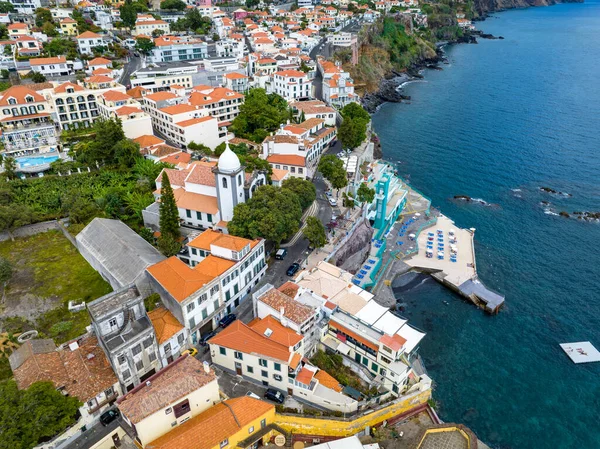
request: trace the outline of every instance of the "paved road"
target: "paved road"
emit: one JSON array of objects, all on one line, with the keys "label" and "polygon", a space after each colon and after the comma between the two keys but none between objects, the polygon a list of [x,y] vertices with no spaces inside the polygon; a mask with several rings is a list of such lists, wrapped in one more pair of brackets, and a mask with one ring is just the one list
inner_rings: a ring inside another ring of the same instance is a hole
[{"label": "paved road", "polygon": [[108,435],[115,431],[120,424],[121,419],[120,417],[106,426],[104,426],[99,422],[94,426],[85,431],[81,436],[67,445],[64,449],[87,449]]},{"label": "paved road", "polygon": [[123,73],[120,82],[122,84],[129,88],[131,74],[141,68],[142,64],[142,58],[134,56],[132,52],[129,57],[129,61],[124,64]]}]

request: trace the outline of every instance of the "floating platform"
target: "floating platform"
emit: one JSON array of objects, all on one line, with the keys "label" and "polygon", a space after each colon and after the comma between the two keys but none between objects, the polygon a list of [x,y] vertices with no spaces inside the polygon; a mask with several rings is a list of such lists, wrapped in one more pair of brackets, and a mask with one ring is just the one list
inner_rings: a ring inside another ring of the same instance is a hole
[{"label": "floating platform", "polygon": [[588,341],[584,342],[566,343],[560,344],[560,346],[574,363],[576,364],[594,362],[600,362],[600,352]]}]

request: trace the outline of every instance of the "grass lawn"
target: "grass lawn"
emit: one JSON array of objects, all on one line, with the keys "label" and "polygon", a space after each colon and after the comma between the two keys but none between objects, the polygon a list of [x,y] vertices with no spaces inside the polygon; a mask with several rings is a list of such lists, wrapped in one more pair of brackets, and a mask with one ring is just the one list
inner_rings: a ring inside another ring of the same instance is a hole
[{"label": "grass lawn", "polygon": [[365,395],[370,396],[376,393],[376,388],[372,389],[357,375],[355,374],[351,368],[343,364],[342,356],[338,354],[332,354],[319,350],[318,350],[310,360],[312,364],[325,371],[335,378],[342,385],[351,387],[359,391]]},{"label": "grass lawn", "polygon": [[85,333],[85,327],[91,322],[87,311],[72,313],[66,308],[70,299],[78,303],[82,301],[88,302],[108,293],[112,290],[110,286],[86,261],[60,231],[49,231],[30,237],[0,242],[0,256],[9,260],[12,266],[13,274],[6,286],[0,306],[0,319],[2,330],[12,333],[17,333],[31,329],[36,329],[42,337],[53,338],[58,345]]}]

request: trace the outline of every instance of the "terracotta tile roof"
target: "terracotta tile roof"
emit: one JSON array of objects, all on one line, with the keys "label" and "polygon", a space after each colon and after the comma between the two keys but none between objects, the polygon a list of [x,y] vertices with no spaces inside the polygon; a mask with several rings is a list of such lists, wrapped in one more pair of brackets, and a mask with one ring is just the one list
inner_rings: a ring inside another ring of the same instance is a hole
[{"label": "terracotta tile roof", "polygon": [[232,73],[225,74],[224,77],[230,79],[245,79],[249,78],[248,76],[235,72],[230,72]]},{"label": "terracotta tile roof", "polygon": [[164,144],[165,141],[153,135],[143,135],[135,139],[133,139],[133,141],[138,143],[142,149],[148,147],[157,145]]},{"label": "terracotta tile roof", "polygon": [[302,368],[296,377],[296,381],[297,381],[305,385],[310,385],[310,383],[315,375],[313,371],[306,368]]},{"label": "terracotta tile roof", "polygon": [[272,170],[271,179],[275,181],[280,181],[284,179],[289,173],[289,171],[285,170],[278,169],[272,168]]},{"label": "terracotta tile roof", "polygon": [[324,370],[319,370],[314,377],[318,380],[320,384],[337,392],[342,392],[343,388],[341,384],[333,377]]},{"label": "terracotta tile roof", "polygon": [[54,88],[54,92],[57,93],[65,93],[67,89],[67,88],[71,88],[75,91],[81,91],[85,89],[81,86],[77,84],[70,82],[65,82],[61,84]]},{"label": "terracotta tile roof", "polygon": [[102,38],[102,36],[98,34],[94,33],[90,31],[87,31],[77,36],[77,39],[93,39]]},{"label": "terracotta tile roof", "polygon": [[102,94],[102,96],[105,100],[110,101],[123,101],[131,99],[132,98],[128,95],[122,92],[114,90],[108,90]]},{"label": "terracotta tile roof", "polygon": [[215,117],[211,116],[206,116],[204,117],[192,118],[192,119],[181,121],[176,123],[177,126],[184,127],[192,126],[197,124],[214,120],[218,120]]},{"label": "terracotta tile roof", "polygon": [[168,106],[158,109],[162,112],[169,115],[175,115],[193,111],[197,110],[196,109],[195,107],[189,104],[175,104],[177,105]]},{"label": "terracotta tile roof", "polygon": [[175,153],[180,153],[181,151],[180,149],[172,147],[168,145],[164,144],[160,144],[159,146],[151,150],[151,154],[157,157],[162,157],[169,156]]},{"label": "terracotta tile roof", "polygon": [[299,289],[299,285],[293,282],[289,281],[287,281],[278,288],[279,291],[287,296],[291,298],[295,297]]},{"label": "terracotta tile roof", "polygon": [[297,144],[298,142],[298,137],[285,134],[277,134],[274,136],[269,136],[265,138],[265,141],[273,141],[276,143],[284,143]]},{"label": "terracotta tile roof", "polygon": [[298,366],[301,360],[302,360],[302,356],[298,353],[294,353],[294,354],[290,363],[289,364],[289,368],[292,368],[290,369],[295,370]]},{"label": "terracotta tile roof", "polygon": [[[252,422],[268,414],[274,414],[274,405],[246,396],[230,399],[214,406],[177,427],[161,437],[153,441],[147,446],[156,449],[211,449],[217,446],[221,442],[231,437],[242,430]],[[261,430],[256,427],[255,432]]]},{"label": "terracotta tile roof", "polygon": [[27,96],[31,96],[35,102],[42,102],[46,99],[39,94],[34,90],[22,85],[13,85],[3,92],[0,101],[0,105],[4,106],[9,104],[8,99],[12,97],[17,101],[17,104],[27,103],[25,99]]},{"label": "terracotta tile roof", "polygon": [[255,320],[248,326],[253,330],[265,336],[268,328],[271,332],[271,335],[266,338],[288,347],[292,347],[302,340],[303,336],[291,329],[282,325],[276,318],[271,315],[269,315],[264,318]]},{"label": "terracotta tile roof", "polygon": [[189,174],[189,170],[181,170],[165,168],[159,175],[154,182],[162,182],[162,176],[163,172],[167,174],[171,185],[174,186],[183,187],[185,183],[185,179]]},{"label": "terracotta tile roof", "polygon": [[127,116],[138,113],[142,113],[143,112],[140,108],[131,106],[122,106],[114,111],[114,113],[118,116]]},{"label": "terracotta tile roof", "polygon": [[113,71],[111,69],[103,68],[104,67],[93,70],[92,75],[104,75],[108,76],[112,75]]},{"label": "terracotta tile roof", "polygon": [[284,128],[284,130],[292,133],[297,135],[301,135],[305,133],[306,133],[307,129],[304,128],[299,125],[286,125]]},{"label": "terracotta tile roof", "polygon": [[252,240],[223,233],[212,230],[206,230],[187,245],[190,246],[208,251],[211,251],[211,245],[213,245],[235,251],[240,251],[249,244],[253,248],[260,240]]},{"label": "terracotta tile roof", "polygon": [[195,86],[189,98],[189,104],[197,106],[204,106],[221,102],[242,98],[244,98],[244,95],[227,88],[219,87],[215,88],[202,86]]},{"label": "terracotta tile roof", "polygon": [[67,61],[65,57],[63,56],[57,56],[59,57],[39,58],[30,59],[30,64],[33,66],[44,65],[53,64],[57,64],[66,63]]},{"label": "terracotta tile roof", "polygon": [[27,347],[31,343],[26,343],[16,351],[26,352],[23,363],[12,370],[19,389],[25,389],[35,382],[40,381],[50,381],[58,388],[63,387],[70,396],[77,397],[81,402],[86,402],[117,383],[117,379],[106,357],[95,336],[88,335],[78,340],[79,348],[73,351],[68,348],[58,351],[54,350],[50,352],[36,353]]},{"label": "terracotta tile roof", "polygon": [[379,342],[395,351],[399,351],[403,346],[407,340],[400,335],[396,334],[392,336],[385,334],[379,339]]},{"label": "terracotta tile roof", "polygon": [[164,307],[159,307],[147,313],[150,319],[154,328],[158,343],[162,344],[178,333],[184,328],[168,309]]},{"label": "terracotta tile roof", "polygon": [[304,157],[295,155],[270,155],[267,159],[268,163],[284,164],[304,167],[306,165]]},{"label": "terracotta tile roof", "polygon": [[140,99],[144,96],[143,94],[148,91],[147,90],[140,86],[138,86],[126,91],[126,94],[136,99]]},{"label": "terracotta tile roof", "polygon": [[181,163],[185,164],[189,163],[191,159],[191,155],[188,153],[184,153],[180,151],[178,152],[161,158],[161,162],[169,163],[172,164],[176,165]]},{"label": "terracotta tile roof", "polygon": [[213,280],[214,276],[208,276],[198,271],[193,269],[176,257],[174,256],[147,268],[147,272],[176,300],[181,302],[199,290],[206,284]]},{"label": "terracotta tile roof", "polygon": [[327,308],[331,310],[334,310],[337,306],[336,304],[332,302],[327,300],[324,305]]},{"label": "terracotta tile roof", "polygon": [[289,320],[299,325],[311,318],[315,313],[312,308],[296,301],[280,291],[274,288],[272,288],[257,299],[266,304],[278,312],[282,309],[284,309],[284,317]]},{"label": "terracotta tile roof", "polygon": [[162,92],[158,92],[146,95],[145,98],[149,99],[156,102],[161,101],[177,98],[177,97],[178,96],[171,92],[165,91],[160,91]]},{"label": "terracotta tile roof", "polygon": [[296,70],[287,70],[283,71],[279,71],[274,73],[274,75],[276,75],[287,78],[289,77],[300,78],[305,78],[308,76],[304,72]]},{"label": "terracotta tile roof", "polygon": [[104,75],[94,75],[84,80],[90,83],[108,83],[116,81],[111,77]]},{"label": "terracotta tile roof", "polygon": [[183,357],[168,365],[149,378],[150,385],[143,382],[117,401],[119,410],[134,424],[138,423],[147,417],[184,397],[216,380],[216,375],[212,369],[207,374],[202,363],[193,357],[184,355]]},{"label": "terracotta tile roof", "polygon": [[291,357],[291,353],[287,347],[275,341],[270,340],[263,335],[253,330],[238,319],[231,324],[215,336],[209,340],[209,344],[214,344],[245,353],[272,358],[287,364]]},{"label": "terracotta tile roof", "polygon": [[319,118],[310,118],[299,124],[297,126],[304,129],[305,130],[309,130],[319,125],[324,123],[324,120]]},{"label": "terracotta tile roof", "polygon": [[196,162],[190,167],[190,171],[185,180],[187,182],[194,184],[198,184],[212,187],[216,187],[216,182],[214,173],[212,171],[213,167],[217,164],[212,163],[208,164],[209,163]]},{"label": "terracotta tile roof", "polygon": [[211,254],[205,258],[194,267],[194,270],[206,276],[211,276],[209,277],[215,278],[221,275],[227,271],[235,265],[236,265],[236,262],[222,258],[214,256]]},{"label": "terracotta tile roof", "polygon": [[26,24],[22,23],[13,23],[8,26],[8,30],[17,29],[28,29],[28,27]]},{"label": "terracotta tile roof", "polygon": [[88,62],[88,66],[108,65],[112,65],[112,61],[105,58],[99,57],[93,59]]}]

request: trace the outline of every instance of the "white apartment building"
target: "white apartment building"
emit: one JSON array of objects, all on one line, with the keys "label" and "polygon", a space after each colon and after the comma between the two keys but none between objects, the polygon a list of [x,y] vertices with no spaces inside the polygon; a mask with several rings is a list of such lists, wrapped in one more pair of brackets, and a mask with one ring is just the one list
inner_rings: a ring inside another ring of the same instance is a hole
[{"label": "white apartment building", "polygon": [[118,399],[117,404],[123,418],[128,425],[134,430],[136,444],[145,447],[153,441],[220,402],[219,391],[216,374],[210,368],[207,362],[203,363],[190,356],[185,355],[166,366],[147,381]]},{"label": "white apartment building", "polygon": [[188,98],[190,104],[206,111],[218,120],[220,126],[231,123],[239,114],[240,110],[240,106],[244,101],[244,95],[233,90],[223,87],[214,87],[201,85],[193,88]]},{"label": "white apartment building", "polygon": [[323,99],[326,103],[340,108],[351,102],[358,102],[358,97],[354,91],[354,83],[348,72],[346,72],[336,63],[328,61],[321,57],[317,57],[317,62],[318,70],[321,72],[323,80],[322,85],[322,91]]},{"label": "white apartment building", "polygon": [[182,63],[178,64],[160,64],[156,67],[146,67],[134,72],[131,78],[131,88],[142,87],[152,92],[156,92],[170,90],[170,85],[180,85],[187,89],[191,89],[194,84],[193,80],[193,76],[198,73],[198,66]]},{"label": "white apartment building", "polygon": [[281,96],[288,101],[299,100],[297,99],[308,98],[312,96],[312,83],[309,79],[306,73],[296,70],[277,71],[271,75],[270,92],[273,92]]},{"label": "white apartment building", "polygon": [[[249,240],[209,230],[204,232],[187,246],[191,249],[195,248],[198,253],[191,266],[176,257],[172,257],[149,267],[147,271],[155,288],[165,305],[177,319],[181,323],[187,328],[191,336],[192,344],[197,344],[203,335],[217,328],[219,320],[224,316],[232,312],[249,293],[251,289],[265,273],[266,267],[263,239]],[[200,247],[204,251],[205,257],[200,256]]]},{"label": "white apartment building", "polygon": [[324,126],[336,126],[336,110],[319,100],[310,100],[308,101],[295,102],[290,105],[298,117],[304,116],[305,120],[307,120],[315,118],[324,120]]},{"label": "white apartment building", "polygon": [[41,0],[8,0],[11,5],[15,8],[17,13],[22,14],[28,14],[35,15],[35,10],[43,6]]},{"label": "white apartment building", "polygon": [[169,35],[165,35],[154,39],[155,46],[148,57],[148,62],[158,63],[167,62],[175,62],[189,60],[196,60],[208,57],[207,43],[201,40],[188,37],[182,37]]},{"label": "white apartment building", "polygon": [[98,95],[98,104],[100,116],[105,119],[120,119],[125,136],[130,139],[135,139],[144,135],[149,135],[153,133],[151,117],[142,110],[139,102],[130,96],[121,91],[113,90],[109,90]]},{"label": "white apartment building", "polygon": [[32,71],[51,77],[52,76],[64,76],[73,74],[73,64],[63,56],[56,57],[31,59],[30,62]]},{"label": "white apartment building", "polygon": [[87,31],[76,37],[79,53],[93,55],[93,48],[105,46],[106,44],[102,36],[96,33],[89,31]]},{"label": "white apartment building", "polygon": [[159,30],[166,34],[170,33],[170,26],[168,22],[161,20],[157,20],[151,16],[147,16],[150,18],[138,16],[138,18],[135,24],[135,28],[131,31],[133,36],[145,36],[152,37],[152,33],[156,30]]}]

